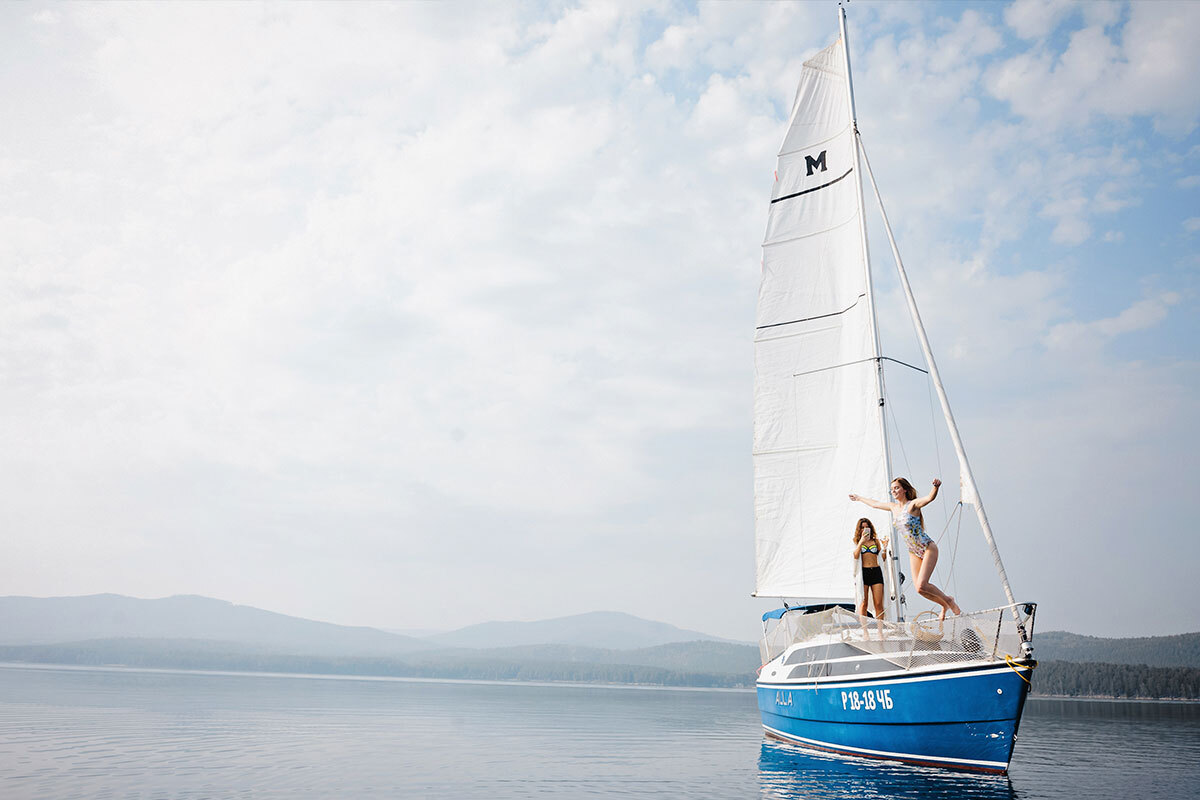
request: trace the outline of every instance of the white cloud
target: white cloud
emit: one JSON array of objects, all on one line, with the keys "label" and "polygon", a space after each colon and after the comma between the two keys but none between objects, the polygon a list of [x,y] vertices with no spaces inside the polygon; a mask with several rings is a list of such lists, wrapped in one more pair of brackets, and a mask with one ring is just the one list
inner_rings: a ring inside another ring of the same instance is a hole
[{"label": "white cloud", "polygon": [[[65,229],[32,214],[12,219],[5,247],[42,262],[6,293],[44,294],[50,276],[67,290],[14,308],[8,346],[26,363],[25,391],[9,395],[11,423],[37,433],[41,448],[15,456],[29,467],[47,457],[81,481],[102,461],[122,496],[148,486],[147,458],[180,478],[159,492],[181,531],[213,525],[253,525],[265,536],[298,508],[306,509],[292,531],[304,550],[318,550],[330,517],[347,513],[353,542],[384,524],[417,553],[445,507],[476,508],[476,528],[490,515],[528,522],[501,522],[511,548],[537,539],[548,520],[601,519],[662,489],[644,447],[672,431],[727,426],[742,403],[736,386],[722,380],[739,342],[695,323],[725,309],[730,261],[752,262],[759,218],[744,215],[742,194],[705,191],[713,172],[694,169],[707,152],[728,152],[726,171],[741,169],[748,152],[744,128],[719,120],[694,144],[678,137],[690,112],[652,84],[630,84],[633,31],[614,9],[573,12],[524,32],[524,43],[499,52],[430,37],[415,18],[408,49],[366,12],[310,7],[276,19],[251,9],[162,11],[125,17],[118,8],[88,8],[82,24],[98,55],[91,67],[107,117],[76,119],[81,168],[60,167],[53,185],[55,213],[83,224]],[[263,492],[259,504],[230,501],[227,517],[199,508],[188,477],[216,470]],[[141,594],[191,589],[226,595],[233,591],[212,571],[194,570],[189,588],[166,565],[123,588]],[[694,233],[700,219],[754,219],[751,230],[716,243]],[[138,563],[165,552],[146,529],[111,545]],[[85,517],[143,530],[117,508],[86,506]],[[66,542],[83,520],[66,511],[45,535]],[[511,44],[522,37],[496,19],[476,22],[489,36]],[[321,66],[293,62],[315,35],[323,41]],[[76,574],[83,589],[103,588],[104,573]],[[230,42],[197,59],[207,40]],[[595,534],[567,530],[564,542]],[[742,290],[749,319],[753,286]],[[383,15],[427,13],[415,6]],[[44,170],[20,169],[28,183]]]},{"label": "white cloud", "polygon": [[650,44],[646,50],[646,59],[648,66],[660,71],[668,69],[682,69],[695,62],[701,45],[697,19],[693,18],[682,24],[669,25],[657,40]]},{"label": "white cloud", "polygon": [[1044,45],[1004,60],[991,69],[987,82],[992,95],[1011,104],[1016,113],[1052,128],[1088,126],[1096,116],[1119,117],[1141,115],[1152,117],[1157,128],[1180,138],[1194,129],[1200,116],[1200,93],[1196,93],[1192,77],[1200,71],[1200,51],[1191,45],[1200,26],[1200,5],[1190,2],[1134,3],[1129,6],[1130,16],[1118,39],[1104,31],[1107,20],[1071,33],[1067,49],[1060,56],[1048,51]]},{"label": "white cloud", "polygon": [[1018,36],[1027,39],[1042,39],[1054,32],[1066,21],[1078,14],[1082,16],[1086,24],[1107,27],[1119,21],[1122,13],[1123,3],[1112,0],[1090,0],[1084,3],[1077,0],[1017,0],[1005,8],[1003,15],[1005,21]]},{"label": "white cloud", "polygon": [[1115,316],[1086,322],[1067,322],[1057,324],[1051,327],[1046,337],[1046,345],[1053,349],[1076,349],[1082,347],[1092,349],[1102,346],[1112,339],[1122,334],[1146,329],[1158,324],[1166,318],[1170,307],[1180,302],[1182,296],[1175,292],[1164,292],[1155,297],[1147,298],[1134,303]]},{"label": "white cloud", "polygon": [[50,26],[57,24],[61,20],[61,15],[53,9],[41,9],[32,15],[32,20],[39,25]]},{"label": "white cloud", "polygon": [[[976,254],[971,261],[963,262],[944,249],[926,254],[915,276],[921,311],[932,340],[959,364],[954,369],[974,376],[1021,358],[1021,354],[1039,346],[1042,333],[1066,312],[1060,295],[1068,284],[1066,275],[1048,270],[1032,270],[1003,275],[983,254]],[[907,311],[892,289],[890,294],[891,302],[881,301],[880,308],[892,310],[881,322],[890,348],[913,346]],[[922,356],[911,348],[902,358],[916,363]]]},{"label": "white cloud", "polygon": [[[524,618],[610,606],[737,636],[751,579],[748,441],[752,309],[771,166],[802,59],[833,38],[833,13],[809,4],[703,3],[692,12],[671,6],[436,6],[61,6],[53,40],[11,32],[38,70],[0,75],[0,86],[24,110],[1,129],[0,318],[0,432],[10,444],[0,468],[12,495],[3,524],[19,534],[1,576],[14,592],[194,591],[340,621],[410,626],[468,624],[479,611],[431,603],[450,586],[492,598],[486,614]],[[1062,369],[1084,340],[1105,342],[1161,324],[1180,297],[1157,293],[1111,318],[1077,323],[1088,314],[1069,250],[1138,202],[1155,159],[1125,131],[1058,131],[1025,112],[1022,80],[1048,75],[1067,107],[1109,113],[1082,76],[1088,67],[1128,81],[1131,41],[1088,6],[1053,12],[1088,25],[1067,57],[1030,44],[1027,65],[1007,50],[997,12],[967,10],[952,18],[929,18],[936,6],[865,6],[852,31],[861,125],[944,369],[976,407],[1015,397],[1040,352],[1084,397],[1097,376]],[[1014,116],[996,112],[981,87],[1015,63]],[[884,330],[898,339],[910,323],[882,310]],[[706,597],[682,610],[663,595]],[[1036,39],[1034,23],[1008,21]]]},{"label": "white cloud", "polygon": [[886,36],[876,39],[863,71],[870,81],[860,88],[860,108],[884,109],[884,117],[866,118],[861,125],[865,143],[874,160],[882,163],[880,179],[885,187],[897,183],[896,172],[907,190],[903,200],[909,213],[925,221],[910,223],[930,228],[942,219],[969,215],[983,224],[983,239],[990,247],[1025,235],[1032,216],[1051,221],[1054,243],[1077,246],[1091,237],[1098,216],[1111,215],[1139,203],[1137,177],[1143,168],[1139,143],[1118,144],[1108,137],[1091,144],[1086,134],[1062,138],[1034,122],[990,118],[978,101],[981,85],[994,79],[983,69],[998,35],[982,21],[965,13],[957,27],[950,26],[936,41],[916,36],[899,43]]},{"label": "white cloud", "polygon": [[1046,3],[1035,0],[1018,0],[1006,7],[1003,14],[1005,23],[1015,30],[1018,36],[1028,39],[1043,38],[1056,29],[1062,21],[1077,10],[1080,4],[1074,0],[1050,0]]},{"label": "white cloud", "polygon": [[1190,234],[1200,230],[1200,217],[1190,217],[1182,222],[1185,231]]}]

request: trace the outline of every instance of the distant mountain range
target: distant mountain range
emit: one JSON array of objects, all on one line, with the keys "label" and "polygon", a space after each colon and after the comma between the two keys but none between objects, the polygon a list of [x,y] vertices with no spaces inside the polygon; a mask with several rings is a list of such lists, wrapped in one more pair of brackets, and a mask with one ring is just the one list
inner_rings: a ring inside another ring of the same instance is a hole
[{"label": "distant mountain range", "polygon": [[0,598],[0,645],[49,644],[98,639],[178,639],[215,640],[274,650],[320,654],[394,655],[432,647],[429,642],[365,627],[351,627],[303,619],[205,597],[183,595],[157,599],[141,599],[112,594],[101,594],[92,596],[41,598],[11,596]]},{"label": "distant mountain range", "polygon": [[446,648],[490,648],[548,644],[575,645],[604,649],[635,649],[686,641],[726,641],[710,635],[617,612],[596,612],[532,622],[488,622],[420,638],[366,627],[351,627],[307,620],[200,596],[181,595],[158,599],[141,599],[112,594],[50,598],[0,597],[0,645],[38,645],[101,639],[188,639],[218,641],[292,652],[323,654],[388,655]]},{"label": "distant mountain range", "polygon": [[490,648],[548,644],[580,645],[593,648],[616,649],[632,649],[688,641],[728,641],[699,632],[682,629],[666,623],[651,621],[620,612],[593,612],[584,614],[531,622],[489,622],[473,625],[450,632],[427,636],[426,640],[444,646],[479,648]]},{"label": "distant mountain range", "polygon": [[346,627],[311,621],[194,595],[147,600],[108,594],[65,598],[0,597],[0,660],[55,664],[461,678],[577,681],[719,686],[747,685],[759,664],[757,647],[617,612],[597,612],[533,622],[490,622],[420,638],[369,628]]},{"label": "distant mountain range", "polygon": [[[58,598],[0,597],[0,661],[54,664],[413,677],[596,682],[686,686],[751,687],[760,661],[757,647],[615,612],[598,612],[535,622],[491,622],[418,638],[365,627],[349,627],[303,619],[198,596],[179,596],[150,600],[108,594]],[[1200,633],[1123,639],[1108,639],[1051,631],[1036,636],[1036,656],[1042,663],[1034,690],[1067,695],[1200,698]]]}]

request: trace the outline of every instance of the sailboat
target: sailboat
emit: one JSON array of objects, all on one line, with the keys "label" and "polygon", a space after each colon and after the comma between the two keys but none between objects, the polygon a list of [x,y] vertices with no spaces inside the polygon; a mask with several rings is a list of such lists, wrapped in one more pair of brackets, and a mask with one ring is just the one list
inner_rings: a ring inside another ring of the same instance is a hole
[{"label": "sailboat", "polygon": [[[844,9],[839,7],[839,39],[805,62],[778,160],[765,237],[755,339],[754,485],[757,571],[755,596],[780,598],[784,606],[764,614],[757,696],[766,735],[811,748],[855,756],[1006,774],[1034,669],[1032,637],[1036,604],[1015,601],[857,128]],[[884,364],[878,329],[863,197],[864,177],[873,190],[920,346],[957,455],[962,504],[974,507],[1008,602],[1002,606],[938,619],[929,611],[908,620],[902,573],[894,550],[884,563],[887,612],[882,620],[859,616],[854,608],[862,582],[848,549],[856,518],[867,515],[879,531],[889,528],[888,513],[852,504],[847,498],[853,490],[888,498],[891,469],[885,413]]]}]

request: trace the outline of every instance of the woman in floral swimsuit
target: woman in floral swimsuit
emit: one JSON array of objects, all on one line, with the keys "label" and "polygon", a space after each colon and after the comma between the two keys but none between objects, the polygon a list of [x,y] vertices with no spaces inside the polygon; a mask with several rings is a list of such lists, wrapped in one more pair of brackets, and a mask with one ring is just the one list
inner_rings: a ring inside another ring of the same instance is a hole
[{"label": "woman in floral swimsuit", "polygon": [[937,496],[941,481],[934,478],[932,491],[926,496],[918,498],[916,491],[906,478],[895,478],[891,485],[892,503],[887,503],[849,494],[849,500],[863,503],[873,508],[890,511],[893,515],[895,528],[904,538],[908,547],[912,572],[915,577],[914,587],[918,594],[942,606],[940,618],[944,619],[948,610],[956,616],[962,612],[954,599],[929,582],[938,558],[938,546],[924,530],[921,508],[933,501]]}]

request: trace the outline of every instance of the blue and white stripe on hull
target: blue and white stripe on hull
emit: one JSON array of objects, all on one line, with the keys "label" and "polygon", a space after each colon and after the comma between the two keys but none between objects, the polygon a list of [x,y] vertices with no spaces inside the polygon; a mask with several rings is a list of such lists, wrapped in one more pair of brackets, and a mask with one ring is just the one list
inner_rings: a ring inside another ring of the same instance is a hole
[{"label": "blue and white stripe on hull", "polygon": [[975,667],[940,672],[853,680],[797,681],[760,681],[757,688],[762,724],[769,734],[797,744],[845,754],[962,769],[996,772],[1007,771],[1028,686],[1029,667]]},{"label": "blue and white stripe on hull", "polygon": [[977,770],[992,772],[1005,772],[1009,763],[964,759],[942,758],[921,754],[896,752],[859,748],[790,735],[764,724],[763,726],[768,734],[784,741],[834,753],[878,759],[899,761],[913,764]]}]

